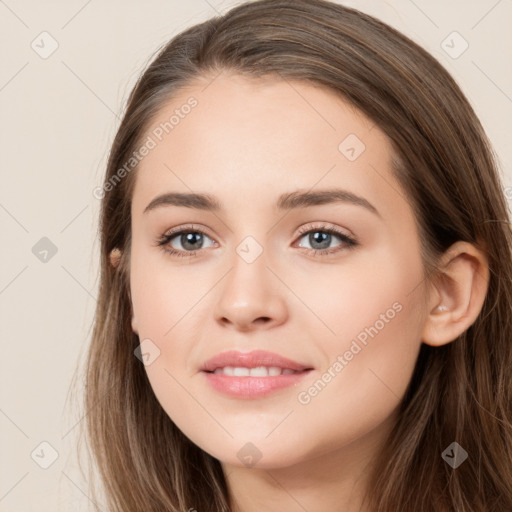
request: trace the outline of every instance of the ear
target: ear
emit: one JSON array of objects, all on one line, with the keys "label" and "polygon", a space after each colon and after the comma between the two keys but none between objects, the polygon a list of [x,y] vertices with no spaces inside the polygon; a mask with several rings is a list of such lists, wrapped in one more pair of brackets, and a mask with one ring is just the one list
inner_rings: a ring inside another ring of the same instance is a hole
[{"label": "ear", "polygon": [[[121,260],[122,255],[122,251],[118,248],[114,248],[110,253],[109,258],[110,262],[113,267],[117,269]],[[131,308],[131,324],[133,332],[138,335],[138,331],[137,324],[133,311],[133,306],[131,300],[131,296],[129,297]]]},{"label": "ear", "polygon": [[443,255],[440,260],[436,277],[434,277],[429,290],[428,313],[422,333],[422,342],[432,346],[441,346],[454,340],[472,325],[481,311],[488,290],[489,278],[489,271],[487,255],[470,243],[459,241],[452,245]]},{"label": "ear", "polygon": [[109,258],[111,265],[115,268],[117,268],[120,262],[122,254],[122,251],[118,248],[114,248],[110,253]]}]

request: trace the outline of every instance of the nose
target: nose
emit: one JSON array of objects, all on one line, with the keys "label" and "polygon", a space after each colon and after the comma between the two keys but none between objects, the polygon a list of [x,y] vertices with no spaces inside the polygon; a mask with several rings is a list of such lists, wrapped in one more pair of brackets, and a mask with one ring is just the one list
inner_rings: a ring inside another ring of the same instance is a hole
[{"label": "nose", "polygon": [[257,329],[269,329],[283,323],[288,315],[284,296],[285,288],[275,274],[275,270],[269,270],[264,251],[257,259],[249,263],[236,253],[233,259],[233,267],[228,273],[224,280],[222,292],[215,308],[215,318],[224,327],[228,327],[232,329],[245,332]]}]

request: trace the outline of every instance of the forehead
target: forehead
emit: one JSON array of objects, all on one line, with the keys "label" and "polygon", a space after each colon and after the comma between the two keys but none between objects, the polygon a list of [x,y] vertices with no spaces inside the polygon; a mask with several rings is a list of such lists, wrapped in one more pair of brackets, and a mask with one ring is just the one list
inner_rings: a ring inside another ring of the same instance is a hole
[{"label": "forehead", "polygon": [[223,74],[199,80],[176,93],[157,113],[145,135],[152,147],[142,159],[137,169],[132,208],[140,212],[154,195],[173,190],[208,192],[237,207],[242,207],[250,196],[272,201],[280,193],[298,189],[325,188],[331,186],[349,188],[353,193],[365,195],[374,204],[384,192],[396,196],[398,187],[391,172],[392,147],[386,135],[369,119],[333,91],[313,83],[275,79],[254,79],[236,75]]}]

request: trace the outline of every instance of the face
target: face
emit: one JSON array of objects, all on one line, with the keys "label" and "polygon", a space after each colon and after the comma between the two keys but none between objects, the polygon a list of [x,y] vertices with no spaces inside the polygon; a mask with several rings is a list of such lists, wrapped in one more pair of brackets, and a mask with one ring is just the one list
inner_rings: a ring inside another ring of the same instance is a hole
[{"label": "face", "polygon": [[[289,466],[352,446],[363,446],[394,422],[397,407],[409,383],[419,351],[423,320],[423,271],[417,225],[406,196],[391,172],[391,143],[378,127],[331,91],[307,83],[250,79],[225,73],[183,89],[160,110],[146,136],[150,148],[138,166],[132,201],[130,276],[134,331],[139,335],[146,358],[145,369],[157,399],[178,428],[197,445],[226,464],[273,468]],[[186,196],[194,193],[208,198]]]}]

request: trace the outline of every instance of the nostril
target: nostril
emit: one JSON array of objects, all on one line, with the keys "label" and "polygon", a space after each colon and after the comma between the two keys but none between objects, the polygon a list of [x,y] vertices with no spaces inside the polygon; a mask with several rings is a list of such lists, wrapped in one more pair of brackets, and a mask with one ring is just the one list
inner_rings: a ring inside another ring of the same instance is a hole
[{"label": "nostril", "polygon": [[265,323],[269,321],[271,319],[268,317],[260,317],[255,320],[255,323]]}]

